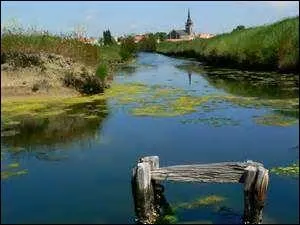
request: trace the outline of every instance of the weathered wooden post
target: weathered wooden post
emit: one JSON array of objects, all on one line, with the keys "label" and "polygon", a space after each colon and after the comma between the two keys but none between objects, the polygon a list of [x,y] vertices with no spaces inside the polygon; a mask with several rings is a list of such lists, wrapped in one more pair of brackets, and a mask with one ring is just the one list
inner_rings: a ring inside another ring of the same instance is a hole
[{"label": "weathered wooden post", "polygon": [[145,157],[140,159],[137,166],[133,169],[132,180],[132,189],[134,201],[136,215],[137,217],[136,222],[142,224],[153,224],[156,220],[159,215],[156,204],[155,197],[155,181],[151,181],[151,170],[159,168],[159,160],[158,156],[151,156],[149,157]]},{"label": "weathered wooden post", "polygon": [[269,179],[268,170],[260,166],[249,166],[245,169],[244,190],[244,224],[262,224],[262,212],[264,205],[268,183]]},{"label": "weathered wooden post", "polygon": [[244,183],[244,213],[243,222],[246,224],[258,224],[262,223],[262,212],[264,205],[269,179],[268,170],[264,168],[261,163],[251,161],[243,162],[226,162],[205,164],[179,165],[163,167],[159,167],[159,160],[158,156],[151,156],[147,157],[144,157],[139,160],[137,166],[133,169],[132,180],[132,190],[134,201],[135,211],[137,218],[136,222],[144,224],[154,224],[160,215],[161,211],[168,210],[168,205],[166,200],[163,195],[163,186],[157,182],[167,180],[181,182],[193,182],[216,183]]}]

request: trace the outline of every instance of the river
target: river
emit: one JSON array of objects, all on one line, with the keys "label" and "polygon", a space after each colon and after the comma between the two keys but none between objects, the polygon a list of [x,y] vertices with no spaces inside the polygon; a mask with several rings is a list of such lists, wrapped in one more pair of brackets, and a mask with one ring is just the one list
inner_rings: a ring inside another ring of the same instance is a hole
[{"label": "river", "polygon": [[[212,110],[199,110],[187,114],[167,117],[139,116],[129,113],[126,105],[116,105],[112,99],[101,103],[109,111],[98,115],[98,119],[92,123],[85,123],[79,117],[50,119],[38,129],[22,129],[18,135],[2,138],[1,163],[16,162],[23,168],[28,169],[28,174],[1,180],[1,223],[125,223],[130,224],[134,223],[134,208],[131,193],[131,170],[141,156],[159,155],[161,166],[184,164],[252,160],[262,162],[266,168],[288,165],[297,161],[299,156],[299,143],[298,139],[299,131],[298,122],[287,126],[268,125],[256,123],[254,118],[272,110],[265,107],[248,107],[223,103]],[[148,85],[160,85],[181,89],[194,96],[202,96],[214,94],[253,97],[264,99],[287,99],[298,96],[298,81],[287,75],[284,83],[275,81],[276,74],[264,73],[265,79],[261,80],[258,76],[242,71],[224,70],[206,67],[200,68],[197,62],[191,60],[177,59],[150,53],[140,53],[136,62],[118,71],[114,78],[114,83],[142,83]],[[243,190],[241,184],[212,184],[163,182],[166,198],[171,205],[180,202],[190,202],[197,198],[209,195],[222,196],[226,199],[221,205],[224,210],[217,210],[213,207],[201,207],[180,209],[177,213],[179,222],[212,223],[239,223],[243,212]],[[263,213],[264,223],[299,223],[299,177],[282,176],[271,173],[266,203]],[[70,109],[77,111],[78,107],[93,111],[100,103],[96,105],[82,104]],[[221,120],[232,122],[218,124]],[[209,118],[204,121],[198,118]],[[210,118],[218,118],[211,122]]]}]

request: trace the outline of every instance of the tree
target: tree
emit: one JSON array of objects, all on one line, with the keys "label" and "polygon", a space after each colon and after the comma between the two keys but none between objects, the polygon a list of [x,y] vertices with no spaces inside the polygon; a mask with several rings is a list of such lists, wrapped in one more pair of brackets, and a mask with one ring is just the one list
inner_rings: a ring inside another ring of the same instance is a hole
[{"label": "tree", "polygon": [[103,31],[103,44],[106,45],[110,45],[115,44],[115,40],[114,39],[111,35],[110,30],[105,30],[107,31]]},{"label": "tree", "polygon": [[98,40],[99,45],[102,46],[104,45],[104,41],[103,37],[100,37]]},{"label": "tree", "polygon": [[145,51],[152,52],[156,51],[157,45],[157,39],[156,35],[155,35],[151,33],[147,35],[147,37],[142,40],[139,44],[139,50],[141,51]]},{"label": "tree", "polygon": [[161,41],[163,41],[167,39],[167,33],[163,32],[156,32],[155,35],[155,37]]},{"label": "tree", "polygon": [[129,36],[121,40],[120,52],[119,53],[122,59],[123,60],[127,60],[133,56],[136,53],[137,49],[136,42],[135,44],[133,36]]},{"label": "tree", "polygon": [[238,31],[246,29],[244,28],[246,27],[242,25],[238,25],[235,29],[232,30],[234,31]]}]

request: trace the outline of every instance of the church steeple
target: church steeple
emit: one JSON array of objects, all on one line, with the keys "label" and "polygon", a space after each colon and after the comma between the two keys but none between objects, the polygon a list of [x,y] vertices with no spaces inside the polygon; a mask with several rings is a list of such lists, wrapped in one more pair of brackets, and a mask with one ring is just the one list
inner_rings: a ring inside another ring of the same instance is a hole
[{"label": "church steeple", "polygon": [[186,31],[190,36],[192,33],[192,27],[193,23],[190,16],[190,9],[188,9],[188,16],[187,21],[185,26],[186,30]]},{"label": "church steeple", "polygon": [[190,9],[188,9],[188,21],[191,21],[190,14]]}]

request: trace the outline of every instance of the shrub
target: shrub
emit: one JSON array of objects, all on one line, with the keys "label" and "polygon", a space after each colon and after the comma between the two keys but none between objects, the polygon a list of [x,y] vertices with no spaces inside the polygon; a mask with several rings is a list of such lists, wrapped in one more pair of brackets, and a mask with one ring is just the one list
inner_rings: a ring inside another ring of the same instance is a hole
[{"label": "shrub", "polygon": [[137,49],[136,43],[134,42],[134,38],[131,36],[128,37],[123,39],[121,43],[120,50],[119,54],[120,54],[122,60],[125,61],[131,58],[136,53]]},{"label": "shrub", "polygon": [[235,31],[244,30],[245,28],[246,27],[242,25],[238,25],[235,29],[232,30]]},{"label": "shrub", "polygon": [[97,76],[102,80],[100,81],[104,82],[105,78],[108,74],[108,68],[106,64],[102,63],[103,64],[98,65],[96,72],[96,76]]},{"label": "shrub", "polygon": [[149,36],[142,40],[139,44],[139,50],[141,51],[152,52],[156,51],[157,45],[156,37],[153,35],[149,35]]}]

